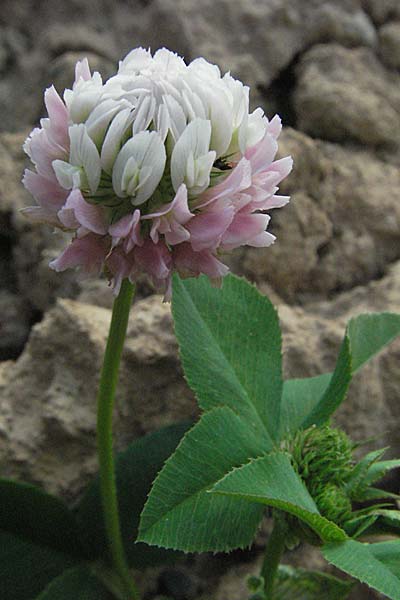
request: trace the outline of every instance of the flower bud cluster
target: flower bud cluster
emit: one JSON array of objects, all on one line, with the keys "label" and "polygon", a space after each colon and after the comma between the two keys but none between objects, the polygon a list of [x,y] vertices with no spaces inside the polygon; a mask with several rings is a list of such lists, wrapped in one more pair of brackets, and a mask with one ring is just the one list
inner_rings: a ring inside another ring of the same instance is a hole
[{"label": "flower bud cluster", "polygon": [[222,77],[218,67],[200,58],[186,65],[182,58],[164,48],[153,54],[139,47],[130,53],[120,62],[117,74],[104,83],[98,73],[91,74],[87,60],[77,62],[73,87],[64,91],[63,100],[52,86],[45,91],[45,102],[48,114],[31,133],[23,147],[36,168],[25,172],[23,182],[36,200],[37,206],[26,208],[24,213],[33,220],[47,223],[72,233],[72,242],[50,266],[59,271],[77,266],[89,273],[106,272],[117,292],[123,278],[128,277],[133,281],[143,272],[169,297],[172,271],[178,271],[183,276],[198,276],[201,272],[218,282],[229,270],[220,259],[220,254],[242,245],[261,247],[270,245],[275,239],[266,229],[270,218],[266,211],[284,206],[290,198],[277,195],[278,185],[292,169],[291,157],[275,160],[281,123],[277,115],[270,122],[260,108],[249,113],[249,89],[228,73]]}]

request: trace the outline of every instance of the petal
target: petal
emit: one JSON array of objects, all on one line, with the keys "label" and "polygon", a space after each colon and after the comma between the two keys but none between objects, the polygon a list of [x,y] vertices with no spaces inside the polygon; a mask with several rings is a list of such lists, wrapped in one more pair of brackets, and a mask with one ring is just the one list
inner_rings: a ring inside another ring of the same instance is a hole
[{"label": "petal", "polygon": [[[106,234],[108,226],[106,220],[106,213],[102,207],[92,205],[85,201],[79,189],[76,189],[71,192],[65,204],[64,210],[73,209],[75,217],[79,224],[86,228],[88,231],[102,235]],[[62,220],[61,215],[59,220]]]},{"label": "petal", "polygon": [[55,182],[46,178],[39,174],[26,169],[22,181],[25,187],[43,208],[51,208],[54,210],[61,208],[65,201],[67,196],[67,192]]},{"label": "petal", "polygon": [[190,234],[190,243],[195,251],[200,251],[206,249],[213,249],[217,248],[221,241],[223,235],[234,218],[234,210],[233,205],[229,204],[224,206],[222,205],[219,210],[210,211],[198,214],[185,225]]},{"label": "petal", "polygon": [[153,119],[155,114],[156,106],[156,102],[155,98],[151,95],[145,95],[141,100],[134,114],[134,119],[132,131],[132,135],[136,135],[138,132],[146,130]]},{"label": "petal", "polygon": [[50,267],[57,271],[63,271],[69,268],[78,266],[88,273],[96,273],[100,272],[109,249],[104,239],[92,234],[83,237],[74,239],[71,243],[58,258],[50,262]]},{"label": "petal", "polygon": [[103,169],[106,173],[111,174],[113,166],[119,151],[120,151],[122,143],[122,139],[133,120],[133,111],[129,108],[125,108],[118,113],[112,121],[108,129],[103,142],[101,152],[101,164]]},{"label": "petal", "polygon": [[115,115],[126,107],[126,102],[116,101],[111,99],[104,100],[94,107],[85,123],[86,129],[89,136],[95,143],[99,148],[103,141],[106,131]]},{"label": "petal", "polygon": [[250,161],[243,157],[222,182],[212,187],[201,195],[198,200],[197,208],[201,208],[218,199],[225,198],[230,198],[234,195],[250,187],[252,183],[252,174]]},{"label": "petal", "polygon": [[86,81],[91,79],[91,74],[89,65],[87,57],[82,60],[77,62],[75,68],[75,83],[76,83],[81,79]]},{"label": "petal", "polygon": [[[208,155],[211,160],[215,159],[215,154],[209,152],[209,147],[211,132],[211,125],[210,121],[201,119],[196,119],[187,126],[175,145],[171,158],[171,178],[173,186],[176,192],[180,185],[185,182],[187,178],[195,178],[195,169],[190,176],[188,157],[192,156],[195,163],[198,158]],[[204,190],[208,186],[209,180],[208,175],[206,184],[202,186]],[[199,193],[203,190],[195,190]],[[196,186],[196,181],[193,182]]]},{"label": "petal", "polygon": [[149,239],[140,247],[135,247],[134,252],[135,261],[140,268],[149,275],[157,279],[165,279],[170,275],[171,259],[170,253],[164,243],[162,242],[155,244]]},{"label": "petal", "polygon": [[53,86],[52,86],[45,90],[44,98],[46,107],[49,117],[50,131],[54,142],[67,149],[69,148],[68,125],[68,112],[64,103]]},{"label": "petal", "polygon": [[282,129],[282,125],[281,118],[276,114],[267,125],[267,131],[276,139],[277,139]]},{"label": "petal", "polygon": [[20,212],[32,222],[35,223],[41,223],[51,225],[60,228],[61,224],[55,211],[50,209],[37,206],[32,207],[27,207],[20,210]]},{"label": "petal", "polygon": [[82,167],[86,175],[91,192],[95,193],[99,185],[101,174],[101,166],[99,154],[95,144],[88,134],[85,125],[80,124],[78,125],[72,125],[69,129],[70,141],[71,145],[70,152],[70,163],[74,166]]},{"label": "petal", "polygon": [[250,214],[246,212],[238,212],[223,237],[221,245],[225,248],[232,249],[242,245],[249,244],[252,239],[257,237],[261,233],[265,232],[270,219],[269,215],[259,214]]},{"label": "petal", "polygon": [[132,266],[126,256],[116,248],[107,258],[106,263],[107,269],[110,273],[111,277],[110,280],[113,290],[114,296],[118,296],[121,288],[122,281],[129,276]]},{"label": "petal", "polygon": [[276,140],[267,131],[262,139],[254,145],[248,148],[245,153],[246,157],[251,163],[253,174],[255,174],[266,169],[272,162],[276,154],[278,147]]},{"label": "petal", "polygon": [[173,252],[174,268],[183,276],[197,276],[203,273],[212,279],[218,279],[225,276],[229,272],[229,268],[217,259],[211,252],[206,250],[199,252],[195,252],[187,242],[174,247]]},{"label": "petal", "polygon": [[[146,201],[154,192],[163,174],[166,160],[166,153],[164,145],[159,135],[155,132],[144,131],[139,133],[126,142],[119,153],[115,162],[112,174],[113,187],[118,196],[123,197],[127,195],[127,188],[132,186],[132,176],[139,181],[136,186],[137,191],[132,194],[131,201],[133,205],[139,205]],[[136,170],[127,173],[127,166],[137,164]],[[132,174],[129,178],[126,175]]]}]

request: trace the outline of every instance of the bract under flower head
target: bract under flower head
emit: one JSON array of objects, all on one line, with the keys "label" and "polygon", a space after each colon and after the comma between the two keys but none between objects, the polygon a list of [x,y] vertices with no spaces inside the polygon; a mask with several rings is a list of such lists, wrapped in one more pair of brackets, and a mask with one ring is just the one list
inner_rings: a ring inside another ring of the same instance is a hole
[{"label": "bract under flower head", "polygon": [[229,271],[220,259],[221,253],[242,245],[269,246],[276,238],[266,231],[269,219],[266,211],[284,206],[290,198],[277,195],[278,185],[293,168],[290,156],[275,162],[281,123],[277,115],[270,122],[260,108],[249,114],[249,88],[227,73],[222,78],[219,68],[200,58],[186,65],[182,58],[164,48],[151,55],[150,51],[140,48],[131,51],[119,65],[118,72],[104,83],[98,73],[91,74],[86,58],[76,64],[74,85],[61,98],[52,86],[45,92],[45,101],[48,115],[26,140],[24,147],[34,166],[34,170],[26,170],[23,181],[36,200],[37,206],[25,209],[26,216],[35,221],[41,221],[71,232],[73,241],[51,265],[56,271],[76,266],[91,274],[103,271],[109,276],[117,294],[122,278],[129,277],[133,282],[143,271],[168,298],[171,286],[171,275],[175,270],[182,276],[197,276],[202,273],[218,281]]}]

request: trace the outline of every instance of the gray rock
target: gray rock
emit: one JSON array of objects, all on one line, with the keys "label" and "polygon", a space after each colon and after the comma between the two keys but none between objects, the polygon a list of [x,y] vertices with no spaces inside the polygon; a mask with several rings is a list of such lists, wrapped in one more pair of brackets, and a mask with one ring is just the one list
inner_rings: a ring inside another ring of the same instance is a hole
[{"label": "gray rock", "polygon": [[385,69],[369,48],[346,49],[337,45],[320,45],[313,48],[302,57],[298,69],[298,81],[294,97],[294,102],[298,127],[311,135],[333,141],[346,142],[353,140],[367,145],[376,146],[385,144],[398,146],[400,138],[400,75]]},{"label": "gray rock", "polygon": [[[111,315],[109,310],[68,300],[60,300],[41,322],[34,327],[24,352],[15,364],[11,362],[0,362],[0,462],[3,466],[3,475],[15,477],[39,483],[50,491],[70,498],[75,497],[96,468],[96,448],[95,433],[97,384]],[[178,362],[176,342],[173,334],[169,306],[162,303],[160,297],[155,296],[136,304],[133,309],[123,356],[115,417],[115,432],[118,447],[125,446],[136,437],[170,423],[194,416],[196,411],[194,401],[183,380]]]},{"label": "gray rock", "polygon": [[[396,262],[383,279],[341,294],[334,300],[310,304],[304,308],[281,305],[278,309],[283,331],[285,372],[287,377],[298,377],[311,376],[333,370],[346,324],[350,318],[366,312],[399,311],[400,303],[400,262]],[[400,380],[400,339],[397,339],[392,345],[362,369],[355,377],[350,388],[348,397],[335,416],[335,421],[343,427],[352,439],[359,441],[374,437],[376,447],[391,446],[390,455],[398,455],[400,451],[397,423],[400,416],[398,405],[398,394],[395,390],[395,382]]]},{"label": "gray rock", "polygon": [[168,45],[180,51],[188,51],[187,59],[200,55],[218,63],[223,70],[228,68],[237,76],[253,86],[260,84],[267,87],[296,56],[300,52],[319,41],[337,41],[345,45],[375,45],[376,34],[371,22],[365,13],[361,11],[357,0],[342,0],[330,3],[320,0],[313,2],[281,0],[249,2],[245,0],[234,2],[223,0],[217,3],[207,0],[198,2],[183,0],[155,0],[150,6],[150,22],[156,23],[153,34],[156,45]]},{"label": "gray rock", "polygon": [[0,360],[4,360],[17,357],[21,352],[27,339],[30,328],[29,322],[30,318],[30,312],[24,301],[16,294],[6,289],[0,289]]},{"label": "gray rock", "polygon": [[365,150],[343,148],[339,145],[314,140],[294,130],[286,129],[281,136],[280,151],[283,155],[291,154],[294,159],[294,170],[282,187],[282,192],[292,194],[291,203],[283,209],[272,212],[271,231],[276,234],[277,240],[273,246],[267,249],[246,248],[232,256],[233,269],[244,274],[257,283],[267,282],[283,298],[291,302],[304,302],[317,297],[327,297],[338,292],[367,282],[382,275],[387,264],[400,258],[400,212],[397,197],[400,181],[398,166],[387,164]]},{"label": "gray rock", "polygon": [[394,20],[400,18],[400,6],[397,0],[362,0],[362,4],[365,11],[370,15],[374,22],[380,25],[387,21],[391,19]]},{"label": "gray rock", "polygon": [[385,25],[379,30],[379,52],[383,62],[391,68],[400,69],[400,21],[396,22],[392,22]]},{"label": "gray rock", "polygon": [[53,84],[61,96],[65,88],[71,88],[75,77],[75,66],[77,62],[83,58],[88,58],[89,64],[92,72],[97,71],[101,74],[104,80],[111,76],[115,71],[115,63],[104,57],[95,53],[86,51],[68,51],[54,58],[49,64],[46,76],[46,87]]}]

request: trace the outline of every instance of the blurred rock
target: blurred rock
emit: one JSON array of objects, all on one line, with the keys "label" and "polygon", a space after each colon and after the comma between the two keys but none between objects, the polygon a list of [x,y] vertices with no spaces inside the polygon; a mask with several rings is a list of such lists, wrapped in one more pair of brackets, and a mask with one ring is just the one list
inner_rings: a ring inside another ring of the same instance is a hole
[{"label": "blurred rock", "polygon": [[294,97],[294,102],[298,127],[303,131],[314,136],[337,142],[347,142],[352,140],[373,146],[385,144],[399,144],[400,136],[400,74],[386,70],[369,48],[345,49],[341,45],[317,45],[303,56],[298,67],[298,82]]},{"label": "blurred rock", "polygon": [[365,10],[377,24],[381,24],[391,19],[394,20],[400,18],[400,6],[398,0],[362,0],[362,4]]},{"label": "blurred rock", "polygon": [[379,51],[383,62],[389,67],[397,69],[400,69],[400,21],[396,22],[392,22],[385,25],[379,30]]},{"label": "blurred rock", "polygon": [[[286,377],[297,377],[312,376],[333,370],[346,324],[350,318],[366,312],[387,311],[398,312],[400,304],[400,262],[397,262],[383,279],[342,294],[333,300],[311,304],[304,308],[281,305],[278,309],[283,331],[284,361]],[[400,415],[398,404],[398,393],[395,389],[400,379],[400,339],[396,341],[378,357],[365,366],[355,377],[350,389],[347,400],[341,406],[335,418],[351,437],[357,441],[375,437],[377,447],[391,446],[391,455],[398,455],[400,451],[400,440],[397,425]]]},{"label": "blurred rock", "polygon": [[[96,468],[95,442],[96,396],[99,375],[111,313],[104,309],[68,300],[61,300],[47,314],[43,321],[35,326],[23,354],[15,364],[10,362],[0,363],[0,461],[3,466],[3,475],[16,477],[39,483],[52,492],[72,498],[78,493]],[[176,341],[173,334],[169,306],[162,304],[160,297],[155,296],[136,304],[132,313],[123,356],[115,417],[115,432],[119,447],[127,445],[134,438],[173,422],[194,416],[196,411],[192,395],[184,383],[178,362]]]},{"label": "blurred rock", "polygon": [[[153,34],[160,44],[178,45],[188,48],[192,57],[201,55],[220,64],[223,70],[229,66],[232,73],[253,86],[258,83],[268,85],[278,74],[281,69],[287,66],[298,53],[318,41],[335,40],[346,45],[374,45],[377,36],[367,15],[360,10],[357,0],[340,0],[330,3],[321,0],[312,3],[299,0],[275,0],[271,2],[250,2],[243,0],[232,2],[225,0],[216,3],[211,0],[196,2],[184,0],[156,0],[150,4],[151,21],[156,24]],[[175,24],[172,30],[180,32],[178,38],[171,40],[170,29],[173,20]]]},{"label": "blurred rock", "polygon": [[291,302],[304,302],[314,298],[328,297],[335,293],[367,282],[382,275],[387,264],[400,258],[400,208],[397,198],[400,185],[400,174],[397,166],[387,164],[369,152],[314,140],[294,130],[286,129],[281,136],[280,149],[282,156],[290,154],[294,157],[294,171],[282,186],[282,193],[292,194],[291,203],[283,209],[273,211],[270,230],[278,236],[275,244],[266,250],[247,248],[233,254],[232,261],[233,269],[244,274],[259,284],[266,281],[283,298]]},{"label": "blurred rock", "polygon": [[66,52],[57,57],[49,63],[48,71],[46,73],[47,86],[53,84],[61,96],[65,88],[71,88],[75,77],[75,66],[77,62],[83,58],[88,58],[89,64],[92,72],[97,71],[101,74],[104,80],[113,74],[116,68],[115,64],[110,60],[92,52],[80,51]]},{"label": "blurred rock", "polygon": [[[0,415],[1,463],[6,466],[3,475],[26,479],[43,485],[50,490],[68,497],[75,497],[96,467],[95,448],[95,399],[98,379],[110,317],[109,310],[69,300],[60,300],[33,329],[25,350],[16,363],[7,362],[0,365]],[[193,396],[185,384],[179,365],[169,306],[162,303],[158,295],[137,302],[132,311],[122,364],[115,420],[116,439],[120,448],[138,436],[172,422],[193,416],[196,412]],[[396,310],[400,301],[400,262],[383,280],[345,294],[334,302],[314,304],[308,310],[298,307],[278,306],[284,334],[285,371],[288,377],[313,375],[333,369],[346,322],[350,316],[363,310]],[[379,436],[379,446],[392,443],[393,451],[400,451],[400,441],[393,426],[399,416],[396,386],[400,380],[400,344],[396,343],[365,369],[352,386],[348,401],[339,412],[338,419],[355,440],[375,435]]]},{"label": "blurred rock", "polygon": [[4,289],[0,289],[0,360],[4,360],[16,358],[21,352],[28,337],[30,326],[30,312],[24,301],[16,294]]}]

